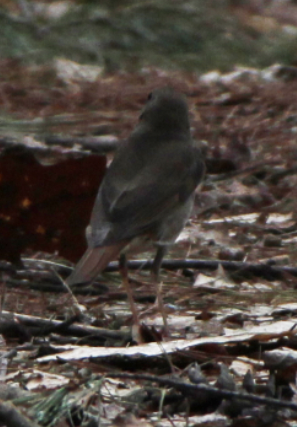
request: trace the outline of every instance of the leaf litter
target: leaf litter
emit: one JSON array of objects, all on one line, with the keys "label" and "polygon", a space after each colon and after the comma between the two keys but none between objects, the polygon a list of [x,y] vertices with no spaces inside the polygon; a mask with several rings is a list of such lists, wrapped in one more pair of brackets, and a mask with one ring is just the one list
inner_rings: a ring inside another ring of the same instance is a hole
[{"label": "leaf litter", "polygon": [[[245,82],[243,87],[233,80],[204,84],[195,75],[162,73],[151,68],[145,75],[119,74],[108,78],[99,76],[96,82],[81,83],[79,94],[71,93],[56,80],[50,89],[38,88],[38,99],[33,99],[29,88],[23,88],[22,100],[17,90],[6,91],[6,114],[12,115],[10,120],[30,120],[37,115],[51,119],[49,128],[54,135],[59,128],[59,135],[92,135],[95,127],[103,124],[109,135],[125,138],[133,126],[139,106],[153,87],[169,84],[186,93],[191,104],[193,134],[196,139],[205,141],[207,177],[196,198],[195,213],[170,255],[170,259],[216,260],[216,268],[175,268],[162,270],[163,295],[172,336],[167,341],[162,338],[162,319],[154,305],[154,286],[145,267],[130,273],[130,280],[144,326],[139,343],[135,342],[130,326],[131,317],[118,271],[104,273],[104,278],[92,287],[79,290],[74,297],[66,293],[59,277],[66,278],[70,268],[59,254],[59,245],[54,253],[46,254],[25,246],[21,254],[24,265],[21,269],[3,261],[1,333],[3,337],[2,384],[10,389],[17,385],[31,391],[25,396],[13,398],[16,408],[26,407],[41,425],[55,425],[63,420],[101,420],[102,425],[153,425],[159,421],[175,425],[188,419],[189,425],[236,425],[244,420],[247,425],[293,425],[297,412],[295,384],[296,364],[296,275],[282,268],[296,265],[296,170],[295,125],[297,85],[296,80],[266,82],[254,80]],[[63,103],[50,102],[38,111],[39,100],[58,90]],[[256,274],[247,267],[251,263],[271,267],[271,277]],[[39,148],[22,137],[20,131],[15,141],[33,151]],[[188,372],[193,363],[199,364],[194,368],[196,377],[206,379],[197,385]],[[231,263],[242,262],[240,269],[229,270],[223,266],[226,260]],[[44,136],[39,128],[33,132],[35,139],[44,141]],[[87,120],[81,128],[80,116],[83,112]],[[4,357],[5,351],[16,350],[12,356]],[[78,155],[85,155],[83,147],[77,149]],[[60,124],[52,120],[52,116],[60,117]],[[150,252],[141,255],[141,259],[151,257]],[[8,136],[2,132],[3,147]],[[69,114],[74,116],[69,126]]]}]

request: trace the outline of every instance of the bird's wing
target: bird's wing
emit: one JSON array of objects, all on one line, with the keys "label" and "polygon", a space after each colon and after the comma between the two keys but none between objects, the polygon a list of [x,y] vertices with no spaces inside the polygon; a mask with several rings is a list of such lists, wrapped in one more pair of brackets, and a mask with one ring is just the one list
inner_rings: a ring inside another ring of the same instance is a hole
[{"label": "bird's wing", "polygon": [[[191,144],[185,146],[179,142],[169,142],[162,150],[162,156],[157,153],[151,156],[142,163],[135,157],[135,153],[127,153],[130,157],[127,162],[128,167],[117,176],[117,161],[113,161],[112,168],[107,175],[102,187],[99,192],[94,208],[91,222],[92,234],[96,236],[96,229],[100,232],[100,223],[102,218],[108,218],[110,229],[103,241],[98,243],[102,245],[110,244],[123,239],[129,239],[149,231],[175,209],[184,203],[190,196],[203,177],[204,171],[204,166],[199,149],[195,148]],[[121,155],[121,162],[124,156]]]}]

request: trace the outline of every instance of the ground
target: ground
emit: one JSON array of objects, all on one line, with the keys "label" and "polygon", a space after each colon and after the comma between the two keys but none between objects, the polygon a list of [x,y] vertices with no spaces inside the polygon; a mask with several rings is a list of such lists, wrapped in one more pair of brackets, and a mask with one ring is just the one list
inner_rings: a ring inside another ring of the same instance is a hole
[{"label": "ground", "polygon": [[[220,403],[224,395],[215,398],[204,392],[202,406],[186,391],[172,386],[164,393],[163,404],[159,402],[163,385],[154,383],[166,373],[174,372],[190,385],[187,373],[195,361],[201,365],[205,381],[224,390],[247,390],[245,383],[249,379],[255,396],[282,397],[294,403],[295,347],[294,327],[297,307],[295,294],[296,274],[296,119],[297,82],[294,68],[274,69],[273,76],[267,80],[263,72],[246,70],[238,74],[204,78],[182,72],[166,73],[154,68],[138,74],[109,74],[92,83],[64,81],[56,76],[48,89],[38,82],[46,69],[33,70],[23,67],[24,82],[13,80],[2,84],[2,105],[8,114],[14,113],[14,120],[2,140],[2,156],[7,154],[6,165],[19,154],[19,149],[34,153],[40,167],[32,177],[31,188],[45,188],[38,176],[41,170],[51,170],[44,159],[36,156],[36,145],[26,135],[26,128],[34,126],[35,138],[51,156],[51,164],[60,164],[62,154],[65,174],[73,174],[72,168],[66,169],[74,148],[49,147],[44,132],[32,119],[38,113],[46,125],[46,136],[50,133],[75,137],[93,135],[100,129],[100,134],[117,136],[119,145],[133,127],[147,94],[154,88],[169,84],[186,95],[190,106],[192,134],[204,151],[207,172],[203,185],[197,192],[193,215],[169,256],[173,266],[162,269],[163,295],[170,328],[170,338],[162,336],[162,318],[154,305],[155,289],[148,271],[144,269],[130,272],[131,284],[144,327],[131,333],[131,316],[118,271],[106,273],[101,281],[91,289],[79,289],[75,298],[63,290],[60,275],[67,278],[67,260],[58,255],[59,238],[55,254],[33,251],[29,246],[22,249],[23,268],[3,263],[2,286],[4,318],[2,328],[6,349],[18,349],[18,356],[11,359],[6,384],[22,382],[38,401],[27,414],[42,413],[41,404],[49,411],[54,395],[74,413],[79,406],[87,418],[98,411],[98,386],[104,425],[110,425],[122,416],[126,426],[141,422],[154,425],[159,405],[163,405],[162,417],[174,417],[176,423],[188,416],[190,424],[201,425],[207,413],[213,424],[235,425],[243,417],[252,417],[254,422],[261,423],[264,416],[257,405],[256,414],[243,415],[247,404],[241,405],[234,413]],[[40,232],[43,226],[43,209],[38,210],[37,202],[24,194],[20,199],[10,199],[16,212],[28,215]],[[63,424],[66,410],[57,403],[52,421],[41,420],[46,425]],[[76,161],[96,155],[83,147],[75,150]],[[265,416],[280,417],[284,424],[283,412],[277,412],[266,402]],[[174,265],[176,259],[200,261],[197,265]],[[27,172],[23,168],[13,182],[23,182]],[[150,383],[142,383],[141,374],[151,374]],[[11,323],[7,312],[14,313],[18,323]],[[128,373],[133,375],[122,384],[120,376]],[[150,259],[152,255],[146,252],[135,258]],[[46,390],[44,402],[37,398],[42,390]],[[51,201],[50,214],[56,216],[55,206]],[[55,363],[57,351],[61,360],[69,363]],[[8,172],[1,181],[7,183],[11,176]],[[162,347],[146,341],[163,341]],[[97,189],[92,189],[88,197],[92,200]],[[82,114],[84,118],[83,132],[80,127]],[[218,406],[222,415],[213,415]],[[7,61],[2,64],[2,70],[9,65]],[[63,193],[54,196],[63,199]],[[292,411],[288,419],[295,418]],[[69,402],[75,398],[75,406]]]},{"label": "ground", "polygon": [[[296,2],[279,0],[183,1],[175,0],[141,1],[18,1],[4,0],[0,7],[1,36],[0,55],[0,232],[1,345],[0,424],[10,426],[163,426],[295,426],[297,417],[296,388],[296,240],[297,136]],[[161,271],[162,293],[169,326],[169,337],[164,334],[162,317],[155,303],[156,291],[146,261],[152,259],[153,252],[135,254],[129,265],[130,283],[142,323],[140,328],[134,325],[116,260],[93,286],[70,290],[62,283],[85,249],[85,232],[96,193],[115,148],[127,137],[135,125],[148,94],[155,88],[169,85],[186,95],[190,110],[192,136],[201,148],[206,164],[205,180],[196,192],[194,211],[183,232],[165,260]]]}]

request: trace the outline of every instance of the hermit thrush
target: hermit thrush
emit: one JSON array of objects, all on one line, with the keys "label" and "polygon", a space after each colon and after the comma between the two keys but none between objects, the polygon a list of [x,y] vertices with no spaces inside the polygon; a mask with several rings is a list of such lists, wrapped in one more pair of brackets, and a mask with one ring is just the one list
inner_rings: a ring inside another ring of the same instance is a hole
[{"label": "hermit thrush", "polygon": [[[100,186],[87,231],[88,248],[67,281],[71,285],[92,282],[109,263],[133,244],[136,239],[142,241],[151,240],[157,248],[152,270],[157,280],[162,259],[168,247],[172,245],[183,228],[191,212],[195,189],[202,179],[204,172],[204,164],[199,149],[195,147],[191,137],[187,104],[184,97],[169,88],[154,90],[149,96],[138,123],[128,139],[120,145],[109,168]],[[126,288],[134,316],[137,317],[130,288]]]}]

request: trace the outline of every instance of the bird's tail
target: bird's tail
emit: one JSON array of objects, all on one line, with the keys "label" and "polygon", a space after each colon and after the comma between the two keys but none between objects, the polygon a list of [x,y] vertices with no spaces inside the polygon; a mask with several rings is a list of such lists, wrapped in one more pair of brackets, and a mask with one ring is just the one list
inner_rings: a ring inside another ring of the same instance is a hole
[{"label": "bird's tail", "polygon": [[125,240],[124,242],[120,242],[114,245],[102,247],[88,248],[76,266],[74,270],[71,274],[66,280],[66,283],[70,286],[82,284],[90,283],[95,280],[98,274],[103,271],[111,260],[115,259],[122,249],[128,244]]}]

